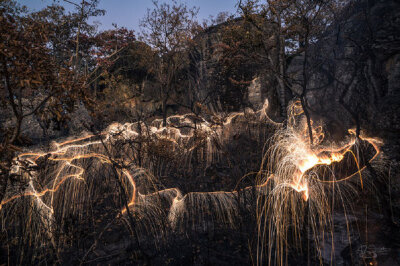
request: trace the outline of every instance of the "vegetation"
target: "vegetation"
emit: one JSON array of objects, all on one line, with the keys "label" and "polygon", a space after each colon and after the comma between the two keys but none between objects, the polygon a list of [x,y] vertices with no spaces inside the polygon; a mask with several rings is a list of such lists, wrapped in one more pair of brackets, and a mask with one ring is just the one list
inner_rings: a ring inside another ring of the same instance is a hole
[{"label": "vegetation", "polygon": [[[361,134],[361,127],[369,128],[368,115],[386,109],[383,104],[394,90],[385,88],[394,84],[396,75],[388,73],[397,67],[395,54],[371,24],[370,1],[322,0],[237,0],[235,16],[224,12],[202,23],[197,20],[199,9],[176,0],[163,2],[155,0],[141,19],[139,32],[113,24],[113,29],[99,30],[90,18],[103,16],[107,10],[99,9],[99,0],[61,0],[37,12],[31,12],[14,0],[2,0],[0,4],[0,245],[0,264],[87,264],[103,262],[149,264],[225,264],[236,259],[238,264],[288,264],[307,260],[308,265],[323,262],[319,236],[330,224],[336,205],[321,176],[328,172],[324,167],[332,164],[331,175],[356,171],[361,181],[351,181],[346,189],[367,194],[361,174],[365,168],[376,181],[381,179],[372,162],[380,153],[381,140]],[[301,178],[312,175],[318,196],[308,194],[308,183],[300,183]],[[235,255],[225,261],[214,259],[226,250]],[[358,22],[369,26],[360,31],[348,28]],[[207,254],[196,254],[199,245],[207,246]],[[295,185],[287,177],[300,174],[300,178]],[[307,160],[311,153],[316,159],[308,169]],[[349,201],[354,199],[344,193],[340,196]],[[277,186],[269,185],[270,177],[275,179]],[[340,168],[340,160],[347,161],[345,167]],[[73,8],[71,12],[64,10],[67,5]]]}]

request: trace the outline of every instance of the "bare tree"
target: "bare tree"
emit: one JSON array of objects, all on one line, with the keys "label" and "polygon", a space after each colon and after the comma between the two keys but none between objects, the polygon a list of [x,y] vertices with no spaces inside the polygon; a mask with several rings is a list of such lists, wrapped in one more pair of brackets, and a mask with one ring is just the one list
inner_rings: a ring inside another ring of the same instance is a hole
[{"label": "bare tree", "polygon": [[80,69],[80,61],[79,56],[80,44],[81,32],[84,25],[85,27],[85,22],[91,17],[96,16],[100,16],[105,14],[105,10],[99,9],[97,7],[99,3],[99,0],[83,0],[78,4],[73,1],[69,0],[62,0],[65,2],[74,5],[77,11],[76,15],[78,23],[76,35],[75,40],[75,52],[71,59],[71,63],[74,67],[77,73]]},{"label": "bare tree", "polygon": [[154,9],[148,9],[146,15],[141,21],[141,36],[142,40],[149,44],[158,53],[159,61],[155,67],[156,77],[160,85],[160,95],[162,103],[163,124],[166,125],[167,107],[167,102],[170,97],[178,78],[177,74],[184,65],[187,59],[184,50],[187,48],[195,33],[198,25],[195,19],[199,9],[195,7],[189,8],[184,4],[174,0],[171,4],[165,3],[160,3],[157,1],[153,1]]},{"label": "bare tree", "polygon": [[[310,116],[307,107],[306,95],[310,79],[309,73],[312,72],[312,68],[309,64],[309,56],[308,52],[312,44],[317,42],[326,29],[330,26],[333,20],[333,11],[344,2],[329,0],[325,1],[303,0],[297,0],[291,1],[285,0],[245,1],[244,2],[240,1],[238,5],[244,17],[259,31],[264,35],[264,48],[267,58],[266,62],[271,69],[278,84],[277,91],[281,107],[281,115],[286,116],[287,101],[291,100],[286,97],[288,90],[299,97],[306,116],[309,128],[310,140],[312,144],[312,134]],[[302,55],[302,64],[301,77],[294,79],[290,79],[287,74],[287,60],[299,55]],[[292,89],[293,84],[301,87],[301,92]]]},{"label": "bare tree", "polygon": [[261,1],[249,1],[243,2],[240,0],[238,6],[244,18],[252,24],[257,31],[261,32],[264,36],[263,45],[266,55],[266,62],[270,67],[278,84],[277,91],[281,107],[281,115],[285,118],[287,103],[286,95],[287,87],[285,83],[286,73],[286,62],[285,53],[286,49],[285,42],[285,35],[286,27],[285,14],[289,6],[289,1],[278,1],[266,0],[265,3]]}]

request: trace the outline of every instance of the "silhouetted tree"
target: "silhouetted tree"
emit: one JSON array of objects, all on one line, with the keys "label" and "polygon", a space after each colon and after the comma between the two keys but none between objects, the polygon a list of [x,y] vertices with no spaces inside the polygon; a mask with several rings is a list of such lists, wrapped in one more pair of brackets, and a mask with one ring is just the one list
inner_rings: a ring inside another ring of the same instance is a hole
[{"label": "silhouetted tree", "polygon": [[177,74],[187,61],[187,58],[184,52],[199,27],[195,20],[198,11],[197,7],[189,8],[184,4],[174,0],[171,4],[163,3],[161,4],[157,1],[153,1],[154,6],[153,10],[148,9],[147,13],[141,22],[141,26],[142,30],[141,35],[142,40],[149,44],[158,53],[159,61],[155,69],[157,79],[160,84],[160,94],[162,103],[163,123],[166,126],[167,106],[167,102],[170,96],[177,78]]}]

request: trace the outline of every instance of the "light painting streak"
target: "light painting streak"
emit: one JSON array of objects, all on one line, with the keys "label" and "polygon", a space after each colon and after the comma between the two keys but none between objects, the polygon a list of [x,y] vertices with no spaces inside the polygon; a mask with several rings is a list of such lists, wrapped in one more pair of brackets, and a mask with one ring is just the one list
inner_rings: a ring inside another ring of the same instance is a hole
[{"label": "light painting streak", "polygon": [[[197,146],[192,140],[197,138],[199,131],[203,134],[207,149],[206,160],[210,164],[214,159],[213,140],[225,141],[227,134],[224,130],[232,125],[234,121],[244,117],[244,113],[232,113],[225,120],[221,119],[219,124],[214,124],[204,120],[194,123],[189,116],[174,116],[168,117],[168,127],[161,126],[161,121],[154,121],[151,126],[141,125],[142,132],[136,129],[139,124],[114,124],[109,126],[108,130],[98,135],[88,135],[54,144],[55,148],[52,152],[33,152],[21,153],[15,158],[14,173],[23,175],[29,172],[28,177],[28,186],[20,193],[12,193],[0,202],[0,210],[9,203],[23,197],[33,197],[36,204],[44,213],[50,221],[54,212],[54,194],[61,189],[67,180],[79,182],[86,182],[86,170],[79,164],[83,160],[96,160],[102,165],[107,165],[114,167],[117,162],[104,149],[100,152],[94,152],[90,149],[100,148],[104,145],[110,145],[116,140],[124,140],[133,141],[144,136],[155,141],[165,141],[171,144],[172,151],[179,146],[184,146],[187,152],[193,151]],[[245,187],[241,191],[249,194],[254,191],[262,196],[272,193],[281,193],[288,188],[301,194],[301,198],[305,201],[309,200],[312,192],[309,184],[312,180],[320,184],[345,182],[358,174],[360,178],[361,186],[363,186],[361,173],[367,166],[360,167],[359,162],[353,151],[357,141],[355,130],[349,130],[350,137],[341,144],[329,145],[323,145],[325,138],[322,125],[318,125],[312,120],[313,141],[314,145],[310,145],[307,126],[304,119],[297,121],[304,114],[300,104],[296,101],[289,109],[288,127],[277,133],[276,143],[271,144],[272,153],[277,159],[268,163],[271,170],[262,183],[255,187],[251,186]],[[166,196],[171,202],[168,217],[170,223],[175,227],[180,216],[187,212],[187,208],[196,208],[196,205],[203,205],[200,209],[210,207],[206,202],[211,202],[215,209],[221,212],[226,212],[225,218],[231,223],[236,212],[232,205],[239,196],[239,191],[191,192],[183,195],[178,188],[169,188],[146,194],[141,194],[135,180],[138,176],[143,175],[146,170],[142,170],[137,166],[133,166],[135,170],[140,170],[132,174],[128,167],[120,167],[118,179],[127,180],[130,186],[128,208],[135,209],[138,204],[144,203],[156,196]],[[333,180],[326,180],[307,174],[310,170],[319,165],[328,165],[342,161],[347,153],[351,153],[358,170],[350,175],[342,177],[337,177]],[[38,189],[34,184],[38,175],[28,169],[38,167],[38,162],[41,158],[57,164],[58,168],[52,181],[44,189]],[[268,102],[266,101],[262,109],[252,114],[258,123],[266,123],[278,127],[283,126],[273,121],[267,116]],[[370,144],[376,152],[368,162],[375,160],[380,153],[381,140],[360,135],[360,139]],[[119,215],[125,215],[127,211],[123,206]],[[50,200],[44,201],[43,196],[51,194]],[[173,121],[178,121],[179,127],[174,125]],[[74,169],[74,173],[62,174]],[[272,190],[266,189],[272,182]],[[283,132],[284,137],[279,136]]]}]

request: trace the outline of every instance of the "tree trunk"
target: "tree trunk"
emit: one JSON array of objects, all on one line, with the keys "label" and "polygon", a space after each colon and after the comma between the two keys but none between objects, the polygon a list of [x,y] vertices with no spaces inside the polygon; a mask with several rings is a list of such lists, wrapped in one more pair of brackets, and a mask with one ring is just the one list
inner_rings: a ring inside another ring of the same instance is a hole
[{"label": "tree trunk", "polygon": [[162,126],[166,127],[167,123],[166,121],[167,115],[167,97],[163,97],[162,102],[162,113],[163,119]]},{"label": "tree trunk", "polygon": [[285,86],[282,78],[277,75],[278,85],[277,90],[278,88],[278,93],[279,101],[281,109],[281,116],[285,118],[286,116],[287,107],[286,103]]},{"label": "tree trunk", "polygon": [[84,8],[85,2],[86,1],[82,0],[81,7],[81,17],[79,22],[78,25],[76,40],[76,44],[75,59],[75,64],[76,78],[77,76],[77,75],[79,67],[79,40],[81,28],[81,25],[84,18]]},{"label": "tree trunk", "polygon": [[21,127],[23,118],[22,117],[18,117],[16,118],[17,122],[16,120],[16,125],[13,131],[13,134],[9,142],[11,143],[9,144],[13,144],[19,137],[21,132]]},{"label": "tree trunk", "polygon": [[308,128],[310,143],[310,145],[313,145],[313,134],[312,130],[311,119],[307,108],[306,99],[306,93],[308,82],[307,70],[308,42],[308,36],[309,34],[308,27],[304,37],[304,51],[303,66],[302,73],[303,77],[302,86],[302,93],[300,97],[301,98],[301,102],[302,108],[306,117],[307,124]]},{"label": "tree trunk", "polygon": [[278,83],[278,94],[281,107],[281,114],[285,119],[286,117],[286,113],[287,109],[286,102],[286,88],[284,83],[285,73],[285,48],[284,41],[282,41],[281,27],[281,23],[282,23],[280,14],[278,11],[277,20],[278,28],[277,32],[276,41],[276,75]]}]

